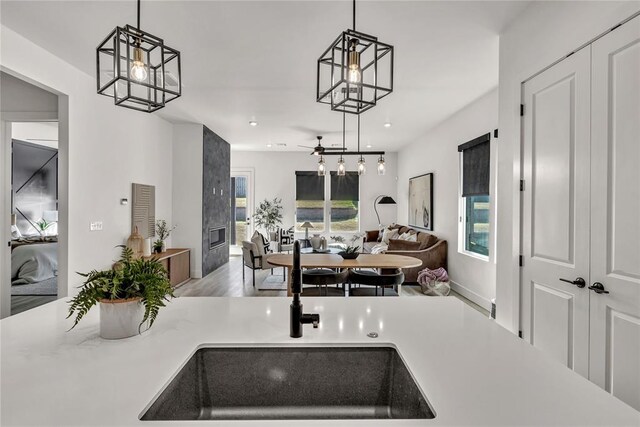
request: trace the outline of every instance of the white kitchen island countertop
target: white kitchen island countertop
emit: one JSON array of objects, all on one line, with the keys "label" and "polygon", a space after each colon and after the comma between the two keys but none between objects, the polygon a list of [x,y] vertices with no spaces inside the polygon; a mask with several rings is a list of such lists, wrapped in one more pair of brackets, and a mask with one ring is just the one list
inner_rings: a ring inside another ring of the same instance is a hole
[{"label": "white kitchen island countertop", "polygon": [[[289,337],[289,298],[241,298],[181,297],[173,300],[160,314],[154,328],[139,336],[113,342],[99,338],[98,311],[97,307],[70,333],[71,320],[66,320],[68,303],[60,300],[3,320],[0,324],[1,426],[114,426],[223,425],[368,426],[513,425],[640,426],[640,413],[556,362],[455,298],[303,298],[305,312],[320,312],[321,328],[304,325],[304,337],[296,340]],[[197,347],[205,344],[304,345],[395,344],[435,412],[436,417],[430,420],[280,421],[221,421],[161,422],[139,421],[139,416]],[[379,333],[379,338],[371,339],[365,335],[373,330]]]}]

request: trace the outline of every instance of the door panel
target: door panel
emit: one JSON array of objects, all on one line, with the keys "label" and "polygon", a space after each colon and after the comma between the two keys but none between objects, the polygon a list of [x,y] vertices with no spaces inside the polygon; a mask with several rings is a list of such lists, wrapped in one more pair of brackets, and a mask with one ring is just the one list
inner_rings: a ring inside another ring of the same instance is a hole
[{"label": "door panel", "polygon": [[573,357],[572,353],[573,347],[573,324],[574,296],[570,293],[560,291],[550,286],[534,283],[532,300],[533,310],[532,338],[531,343],[553,358],[573,369]]},{"label": "door panel", "polygon": [[535,135],[532,139],[531,202],[532,211],[531,228],[532,233],[531,248],[533,257],[564,263],[571,266],[574,260],[574,242],[573,235],[575,228],[573,211],[575,192],[573,177],[574,172],[575,140],[573,136],[575,107],[574,106],[576,75],[572,74],[532,95],[532,130]]},{"label": "door panel", "polygon": [[591,198],[592,202],[591,267],[591,282],[601,282],[609,294],[591,293],[590,314],[591,333],[590,354],[590,379],[640,411],[640,17],[637,17],[594,43],[592,69],[592,161]]},{"label": "door panel", "polygon": [[588,376],[589,322],[589,290],[559,280],[564,279],[573,280],[579,277],[589,280],[589,223],[590,93],[590,50],[588,46],[524,84],[525,116],[523,126],[523,177],[525,181],[523,197],[523,223],[522,236],[524,265],[522,269],[523,297],[523,338],[583,376]]}]

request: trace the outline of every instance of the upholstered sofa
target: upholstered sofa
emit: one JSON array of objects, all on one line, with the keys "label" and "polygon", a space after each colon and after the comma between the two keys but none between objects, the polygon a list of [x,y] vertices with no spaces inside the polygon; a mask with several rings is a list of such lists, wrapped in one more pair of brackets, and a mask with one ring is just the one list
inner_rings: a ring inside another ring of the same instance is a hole
[{"label": "upholstered sofa", "polygon": [[[422,263],[421,267],[403,269],[405,276],[405,282],[417,282],[418,272],[425,268],[435,269],[440,267],[447,268],[447,241],[439,239],[435,236],[427,232],[416,230],[410,227],[399,225],[394,225],[389,228],[397,228],[399,235],[407,232],[416,233],[416,241],[407,243],[393,239],[390,241],[389,248],[383,253],[409,256],[420,259]],[[379,230],[366,231],[363,243],[363,252],[370,253],[373,247],[381,242],[382,234]]]}]

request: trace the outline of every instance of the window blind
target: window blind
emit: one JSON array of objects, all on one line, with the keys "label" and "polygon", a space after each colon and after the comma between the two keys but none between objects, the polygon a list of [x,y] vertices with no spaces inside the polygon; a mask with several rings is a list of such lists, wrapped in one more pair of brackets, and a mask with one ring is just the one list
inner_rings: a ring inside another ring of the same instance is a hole
[{"label": "window blind", "polygon": [[359,201],[359,176],[357,172],[348,172],[343,176],[338,176],[336,171],[331,171],[331,201]]},{"label": "window blind", "polygon": [[305,200],[311,200],[315,201],[324,200],[324,176],[318,176],[317,171],[296,171],[296,201]]},{"label": "window blind", "polygon": [[462,165],[463,169],[462,174],[462,197],[482,195],[489,195],[490,179],[490,133],[488,133],[458,146],[458,151],[462,153],[463,158]]}]

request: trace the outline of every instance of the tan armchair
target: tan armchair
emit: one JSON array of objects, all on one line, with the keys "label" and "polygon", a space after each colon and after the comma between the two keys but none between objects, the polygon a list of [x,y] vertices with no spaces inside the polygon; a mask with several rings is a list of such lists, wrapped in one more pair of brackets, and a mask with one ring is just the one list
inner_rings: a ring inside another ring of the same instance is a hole
[{"label": "tan armchair", "polygon": [[[242,241],[243,263],[243,284],[245,279],[245,268],[249,268],[252,270],[253,282],[253,287],[255,287],[255,270],[265,270],[270,269],[273,275],[273,269],[279,267],[268,263],[268,258],[275,254],[264,252],[264,248],[251,241]],[[286,270],[283,266],[283,280],[286,280]]]}]

